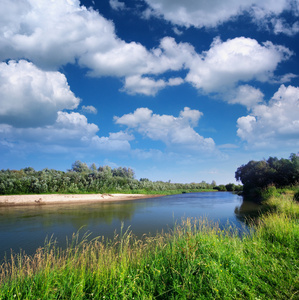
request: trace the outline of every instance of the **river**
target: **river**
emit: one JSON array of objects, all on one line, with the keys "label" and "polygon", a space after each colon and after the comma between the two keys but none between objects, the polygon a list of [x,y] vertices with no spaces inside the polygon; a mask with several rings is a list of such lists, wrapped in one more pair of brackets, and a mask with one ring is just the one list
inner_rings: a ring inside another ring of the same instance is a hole
[{"label": "river", "polygon": [[183,218],[205,218],[217,222],[222,226],[229,224],[237,227],[240,232],[246,230],[246,225],[242,222],[247,211],[257,210],[257,206],[247,205],[242,204],[243,200],[240,196],[227,192],[206,192],[174,195],[136,200],[115,202],[111,203],[72,204],[18,207],[0,207],[0,261],[4,258],[5,252],[8,257],[11,252],[20,253],[20,248],[28,254],[33,254],[38,247],[43,246],[46,237],[56,239],[59,246],[64,246],[67,238],[79,230],[83,234],[87,232],[91,232],[91,237],[102,236],[106,238],[112,238],[115,232],[119,233],[122,225],[125,231],[128,227],[136,235],[140,237],[144,234],[153,235],[157,232],[171,228]]}]

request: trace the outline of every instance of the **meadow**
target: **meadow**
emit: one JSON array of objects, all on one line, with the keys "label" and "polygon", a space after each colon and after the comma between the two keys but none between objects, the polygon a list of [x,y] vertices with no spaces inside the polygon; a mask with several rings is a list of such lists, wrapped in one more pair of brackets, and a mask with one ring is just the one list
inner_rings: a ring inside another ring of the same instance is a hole
[{"label": "meadow", "polygon": [[141,239],[135,238],[129,230],[122,228],[122,233],[109,240],[100,237],[90,241],[87,234],[76,233],[66,249],[59,249],[53,240],[46,241],[44,247],[37,250],[32,257],[23,253],[6,258],[0,269],[0,299],[299,299],[299,293],[299,204],[293,200],[294,192],[277,192],[268,194],[268,198],[264,205],[267,209],[253,224],[249,234],[240,236],[235,228],[228,226],[223,230],[216,224],[203,219],[185,219],[168,232],[163,232],[155,236],[145,236]]}]

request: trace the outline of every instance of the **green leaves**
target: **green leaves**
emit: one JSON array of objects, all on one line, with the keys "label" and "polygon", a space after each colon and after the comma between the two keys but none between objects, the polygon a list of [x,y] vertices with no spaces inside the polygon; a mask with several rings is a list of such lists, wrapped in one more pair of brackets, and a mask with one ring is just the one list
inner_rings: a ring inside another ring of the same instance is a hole
[{"label": "green leaves", "polygon": [[235,173],[235,177],[237,181],[241,181],[244,186],[244,191],[247,192],[251,189],[256,188],[265,188],[271,185],[273,185],[277,187],[281,187],[297,185],[299,182],[299,156],[295,154],[291,154],[290,159],[278,159],[275,157],[269,157],[268,160],[256,161],[250,161],[245,165],[240,166]]}]

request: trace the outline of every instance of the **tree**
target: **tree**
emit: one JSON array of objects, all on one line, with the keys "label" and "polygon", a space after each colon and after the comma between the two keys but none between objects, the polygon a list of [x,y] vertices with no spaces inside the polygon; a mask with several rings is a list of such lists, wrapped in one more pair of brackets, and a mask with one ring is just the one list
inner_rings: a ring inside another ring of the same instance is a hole
[{"label": "tree", "polygon": [[227,191],[235,191],[235,184],[231,183],[227,184],[226,183],[225,187]]},{"label": "tree", "polygon": [[72,168],[71,171],[81,173],[85,173],[83,172],[88,173],[90,171],[86,163],[81,162],[81,161],[78,160],[76,161],[72,164]]},{"label": "tree", "polygon": [[89,170],[90,168],[90,171],[94,173],[97,172],[97,168],[95,163],[94,163],[90,166]]},{"label": "tree", "polygon": [[217,187],[216,181],[214,179],[211,184],[211,185],[213,189],[216,185]]},{"label": "tree", "polygon": [[226,186],[224,185],[221,185],[213,187],[214,190],[221,191],[227,191],[226,188]]},{"label": "tree", "polygon": [[241,181],[243,183],[245,192],[251,189],[256,188],[264,188],[270,185],[277,187],[282,187],[287,186],[294,185],[298,184],[299,180],[299,157],[295,154],[291,154],[290,158],[288,159],[281,158],[280,160],[275,157],[269,157],[268,160],[256,161],[250,161],[245,165],[240,166],[235,173],[235,177],[237,181]]},{"label": "tree", "polygon": [[35,173],[35,172],[34,168],[31,167],[27,167],[22,170],[27,174],[31,174]]}]

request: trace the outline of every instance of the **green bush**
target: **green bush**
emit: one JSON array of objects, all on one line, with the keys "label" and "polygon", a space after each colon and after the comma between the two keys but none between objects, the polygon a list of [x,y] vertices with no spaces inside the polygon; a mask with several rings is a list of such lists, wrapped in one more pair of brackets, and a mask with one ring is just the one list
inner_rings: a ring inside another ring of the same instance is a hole
[{"label": "green bush", "polygon": [[276,187],[274,185],[270,185],[272,186],[269,186],[261,191],[261,196],[263,200],[267,200],[271,198],[272,197],[277,196],[278,194]]}]

